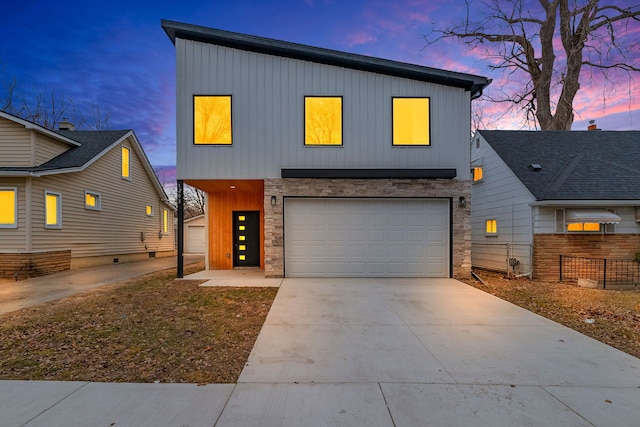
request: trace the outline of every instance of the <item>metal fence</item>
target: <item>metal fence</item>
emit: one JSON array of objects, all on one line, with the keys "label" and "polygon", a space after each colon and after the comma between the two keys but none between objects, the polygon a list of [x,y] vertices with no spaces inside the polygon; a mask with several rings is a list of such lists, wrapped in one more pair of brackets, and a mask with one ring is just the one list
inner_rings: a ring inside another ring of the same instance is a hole
[{"label": "metal fence", "polygon": [[640,283],[640,264],[632,259],[614,259],[592,258],[579,257],[560,255],[560,281],[585,279],[594,281],[599,284],[604,288],[608,286],[634,286],[637,288]]},{"label": "metal fence", "polygon": [[517,275],[530,276],[532,272],[532,248],[531,244],[515,243],[472,243],[472,267],[502,272],[509,274]]}]

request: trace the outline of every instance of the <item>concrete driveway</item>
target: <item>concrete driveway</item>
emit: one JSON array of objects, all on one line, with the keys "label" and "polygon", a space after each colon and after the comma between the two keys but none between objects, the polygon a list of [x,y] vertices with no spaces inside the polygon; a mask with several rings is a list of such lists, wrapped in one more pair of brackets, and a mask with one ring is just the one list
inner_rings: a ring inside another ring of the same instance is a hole
[{"label": "concrete driveway", "polygon": [[637,426],[640,413],[640,360],[452,279],[284,279],[238,384],[194,385],[0,382],[0,413],[16,415],[3,418],[11,426],[71,426],[75,425],[152,426],[376,426],[393,427],[424,426]]}]

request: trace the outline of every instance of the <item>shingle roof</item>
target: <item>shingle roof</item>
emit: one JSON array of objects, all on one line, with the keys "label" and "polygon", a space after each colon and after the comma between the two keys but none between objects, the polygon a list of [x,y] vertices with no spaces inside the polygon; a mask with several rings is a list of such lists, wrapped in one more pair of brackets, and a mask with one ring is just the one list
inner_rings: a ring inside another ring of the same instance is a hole
[{"label": "shingle roof", "polygon": [[168,36],[175,45],[175,38],[197,41],[249,51],[325,64],[407,78],[461,88],[471,91],[472,98],[480,96],[484,88],[490,84],[491,80],[485,77],[405,63],[362,55],[299,44],[205,27],[165,20],[161,20],[161,25]]},{"label": "shingle roof", "polygon": [[[640,200],[640,131],[484,131],[478,131],[537,200]],[[530,168],[529,164],[538,164],[543,168],[537,172]]]}]

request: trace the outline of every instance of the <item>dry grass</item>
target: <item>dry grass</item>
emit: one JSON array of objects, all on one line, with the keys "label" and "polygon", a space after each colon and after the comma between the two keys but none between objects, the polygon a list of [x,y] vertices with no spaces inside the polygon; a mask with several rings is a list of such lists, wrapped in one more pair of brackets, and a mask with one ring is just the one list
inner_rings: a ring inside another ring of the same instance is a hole
[{"label": "dry grass", "polygon": [[472,280],[466,281],[473,286],[575,330],[636,357],[640,357],[640,291],[617,291],[581,288],[572,283],[560,282],[546,282],[534,280],[508,278],[498,273],[478,271],[479,275],[487,285]]},{"label": "dry grass", "polygon": [[87,293],[6,314],[0,316],[0,379],[123,382],[154,382],[229,383],[236,382],[252,348],[275,296],[277,288],[198,287],[201,282],[174,280],[175,272],[168,270],[97,289]]}]

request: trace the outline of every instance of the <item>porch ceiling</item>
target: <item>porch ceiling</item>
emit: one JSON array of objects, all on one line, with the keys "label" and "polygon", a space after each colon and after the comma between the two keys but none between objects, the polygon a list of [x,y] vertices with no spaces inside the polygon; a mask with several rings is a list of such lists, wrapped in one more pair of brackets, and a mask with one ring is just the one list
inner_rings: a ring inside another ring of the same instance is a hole
[{"label": "porch ceiling", "polygon": [[184,183],[207,192],[251,192],[251,193],[264,191],[264,180],[185,180]]}]

